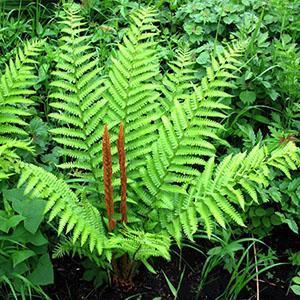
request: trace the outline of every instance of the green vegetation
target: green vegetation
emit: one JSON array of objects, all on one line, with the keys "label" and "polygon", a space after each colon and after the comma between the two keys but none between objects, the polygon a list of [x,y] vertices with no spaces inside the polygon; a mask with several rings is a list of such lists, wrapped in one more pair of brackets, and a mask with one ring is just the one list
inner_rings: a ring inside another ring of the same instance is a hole
[{"label": "green vegetation", "polygon": [[[136,273],[158,274],[165,287],[166,299],[181,299],[181,290],[187,285],[192,297],[202,299],[216,269],[225,274],[226,286],[212,297],[219,299],[239,299],[241,294],[260,295],[260,282],[274,281],[280,268],[288,268],[289,275],[284,278],[284,293],[299,295],[299,231],[300,191],[298,134],[300,127],[299,77],[300,54],[297,43],[300,31],[299,2],[290,0],[284,5],[275,0],[266,3],[254,0],[158,1],[89,1],[80,2],[6,1],[1,2],[0,57],[1,74],[0,82],[0,297],[7,299],[52,299],[57,264],[64,263],[62,257],[71,257],[82,266],[84,280],[93,282],[96,293],[108,285],[129,299],[142,299],[145,292],[140,285],[137,293]],[[276,240],[286,238],[283,234],[291,236],[296,246],[277,247]],[[195,264],[184,252],[188,250],[202,261]],[[168,274],[164,268],[175,261],[174,270]],[[159,293],[154,290],[151,294],[155,300]]]}]

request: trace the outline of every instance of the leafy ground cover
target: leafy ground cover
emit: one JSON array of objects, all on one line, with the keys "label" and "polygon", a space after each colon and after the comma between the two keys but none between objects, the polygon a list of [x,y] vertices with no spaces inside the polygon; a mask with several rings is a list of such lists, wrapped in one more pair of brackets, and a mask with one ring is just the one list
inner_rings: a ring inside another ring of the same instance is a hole
[{"label": "leafy ground cover", "polygon": [[300,69],[299,34],[300,30],[299,1],[216,0],[194,1],[137,1],[123,0],[49,1],[1,1],[0,62],[1,70],[0,95],[0,297],[5,299],[297,299],[300,294],[300,261],[299,218],[300,213],[299,138],[300,120],[299,79]]}]

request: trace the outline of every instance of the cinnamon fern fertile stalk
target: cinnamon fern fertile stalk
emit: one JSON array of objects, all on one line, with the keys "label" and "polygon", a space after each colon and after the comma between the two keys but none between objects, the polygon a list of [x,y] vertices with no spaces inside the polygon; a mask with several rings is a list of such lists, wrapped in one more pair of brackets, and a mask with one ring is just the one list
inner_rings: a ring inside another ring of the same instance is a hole
[{"label": "cinnamon fern fertile stalk", "polygon": [[105,198],[105,204],[108,216],[108,229],[110,232],[115,228],[116,222],[114,218],[113,219],[114,209],[113,198],[112,175],[112,163],[111,150],[110,139],[107,125],[105,125],[103,137],[102,142],[103,167],[103,171]]},{"label": "cinnamon fern fertile stalk", "polygon": [[121,221],[127,223],[127,219],[126,192],[127,179],[126,174],[126,165],[125,146],[124,129],[124,125],[125,124],[121,123],[120,126],[117,144],[119,163],[120,167],[121,183],[121,197],[120,212],[122,216]]}]

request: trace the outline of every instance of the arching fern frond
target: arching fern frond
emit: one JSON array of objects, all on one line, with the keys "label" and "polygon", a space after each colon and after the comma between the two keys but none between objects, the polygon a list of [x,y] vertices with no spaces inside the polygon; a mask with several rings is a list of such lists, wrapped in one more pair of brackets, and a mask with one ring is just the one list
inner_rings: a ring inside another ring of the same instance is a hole
[{"label": "arching fern frond", "polygon": [[129,254],[130,259],[134,261],[142,261],[149,271],[153,271],[153,268],[149,264],[147,260],[151,257],[162,257],[166,259],[166,260],[170,260],[170,255],[169,250],[171,242],[169,236],[163,233],[151,233],[145,232],[141,230],[135,230],[127,227],[123,227],[125,228],[121,231],[122,235],[113,235],[108,239],[107,247],[111,247],[112,249],[117,250],[121,255],[125,253]]},{"label": "arching fern frond", "polygon": [[4,179],[8,179],[9,177],[15,173],[14,170],[14,165],[17,160],[19,160],[19,157],[15,150],[21,149],[31,153],[35,152],[32,146],[31,147],[29,142],[28,142],[17,140],[10,140],[5,143],[6,144],[0,145],[0,181]]},{"label": "arching fern frond", "polygon": [[25,42],[23,49],[17,49],[16,55],[14,60],[11,59],[5,66],[5,70],[0,79],[0,145],[10,141],[15,138],[26,138],[28,134],[24,128],[27,124],[23,118],[30,115],[27,107],[34,102],[28,97],[36,92],[32,88],[37,81],[37,77],[34,73],[34,67],[37,62],[33,59],[40,54],[42,47],[42,41],[33,40]]},{"label": "arching fern frond", "polygon": [[99,63],[89,44],[90,37],[86,35],[87,31],[83,19],[79,14],[80,7],[73,5],[65,10],[65,15],[61,21],[63,34],[60,40],[59,55],[57,62],[56,69],[53,73],[56,80],[51,83],[54,91],[50,96],[53,100],[50,104],[55,111],[49,116],[58,121],[59,127],[51,129],[55,141],[64,147],[60,152],[68,157],[67,163],[60,164],[60,168],[76,169],[93,174],[94,178],[97,178],[95,169],[101,164],[101,148],[100,141],[103,129],[103,124],[102,120],[105,113],[104,105],[106,101],[101,98],[105,88],[102,78],[99,77],[100,73]]},{"label": "arching fern frond", "polygon": [[207,232],[210,236],[213,227],[212,218],[224,228],[227,220],[231,220],[242,226],[244,225],[242,218],[238,211],[238,208],[244,209],[246,197],[249,201],[259,202],[259,190],[260,186],[268,187],[270,180],[270,167],[275,167],[282,171],[287,176],[289,176],[289,170],[295,170],[300,163],[298,151],[294,143],[288,143],[271,152],[265,147],[256,146],[248,153],[242,153],[227,156],[216,166],[214,157],[210,158],[205,167],[204,171],[193,186],[189,189],[185,204],[180,209],[180,220],[183,220],[182,213],[189,221],[188,210],[192,206],[196,214],[199,214],[206,226]]},{"label": "arching fern frond", "polygon": [[71,238],[62,238],[60,242],[55,245],[52,256],[54,258],[61,258],[67,255],[73,256],[77,255],[81,258],[87,257],[90,261],[94,262],[97,266],[102,267],[108,267],[108,262],[102,259],[104,258],[98,254],[95,250],[91,252],[87,245],[85,245],[81,246],[80,242],[75,242],[74,244]]},{"label": "arching fern frond", "polygon": [[[229,108],[214,98],[231,97],[228,93],[220,90],[220,86],[225,86],[225,82],[232,86],[226,81],[232,77],[227,71],[230,68],[235,68],[232,62],[240,63],[236,60],[243,49],[244,45],[236,43],[233,48],[229,47],[224,56],[219,56],[219,61],[214,60],[213,67],[207,69],[207,77],[204,77],[200,87],[196,87],[194,93],[182,102],[174,99],[174,104],[169,113],[169,117],[165,115],[162,118],[163,125],[159,127],[159,137],[156,142],[152,144],[152,154],[147,156],[147,164],[145,168],[141,169],[142,184],[146,186],[147,190],[147,197],[142,197],[145,203],[161,207],[166,206],[162,194],[166,192],[182,193],[182,184],[188,184],[193,178],[198,177],[200,173],[196,166],[203,165],[206,157],[211,157],[215,152],[215,148],[212,141],[219,139],[215,130],[223,128],[218,119],[224,118],[224,114],[221,110]],[[141,187],[136,187],[137,192],[142,196],[143,195],[138,189]]]},{"label": "arching fern frond", "polygon": [[49,212],[49,220],[51,220],[58,216],[59,218],[58,235],[64,231],[67,233],[72,231],[72,242],[74,243],[78,241],[82,246],[87,244],[91,252],[95,249],[99,255],[102,253],[106,238],[105,232],[99,212],[92,204],[85,200],[80,201],[75,193],[71,191],[67,184],[61,179],[41,168],[31,164],[21,163],[18,168],[21,174],[18,186],[20,187],[25,186],[24,194],[28,194],[33,198],[37,197],[47,200],[47,204],[45,209],[45,213]]}]

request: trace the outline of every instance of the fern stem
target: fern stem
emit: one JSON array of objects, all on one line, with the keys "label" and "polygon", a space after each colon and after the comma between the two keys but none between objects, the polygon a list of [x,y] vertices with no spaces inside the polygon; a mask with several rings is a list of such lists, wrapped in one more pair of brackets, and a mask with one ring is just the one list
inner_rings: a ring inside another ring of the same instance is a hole
[{"label": "fern stem", "polygon": [[126,163],[125,146],[124,129],[124,125],[125,124],[121,123],[120,126],[118,138],[117,143],[118,155],[120,168],[121,182],[121,197],[120,212],[122,216],[121,221],[127,223],[127,216],[126,195],[126,188],[127,184],[126,169]]},{"label": "fern stem", "polygon": [[104,190],[105,192],[105,204],[108,216],[108,229],[110,233],[115,227],[116,223],[116,222],[114,218],[113,219],[114,210],[113,197],[112,174],[112,163],[111,150],[110,139],[107,125],[105,125],[103,137],[102,142],[103,167]]}]

